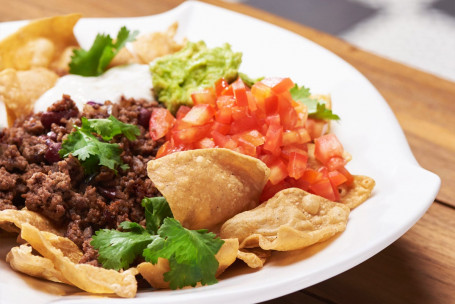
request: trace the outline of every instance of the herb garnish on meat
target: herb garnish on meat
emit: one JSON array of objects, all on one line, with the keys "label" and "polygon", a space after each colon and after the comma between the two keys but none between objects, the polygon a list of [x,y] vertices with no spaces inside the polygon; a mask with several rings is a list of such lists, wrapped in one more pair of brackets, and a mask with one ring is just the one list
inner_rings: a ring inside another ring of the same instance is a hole
[{"label": "herb garnish on meat", "polygon": [[129,169],[128,165],[123,163],[120,156],[123,151],[118,144],[113,144],[101,141],[93,134],[95,133],[103,139],[107,141],[112,139],[115,135],[123,134],[130,140],[134,140],[140,133],[139,128],[134,125],[126,124],[121,122],[111,115],[108,119],[88,119],[84,117],[81,118],[82,123],[82,127],[74,126],[76,130],[69,134],[67,139],[63,141],[61,150],[59,151],[59,155],[64,158],[71,154],[78,158],[84,168],[85,172],[89,174],[95,172],[99,165],[105,166],[117,172],[116,167],[119,167],[124,170]]},{"label": "herb garnish on meat", "polygon": [[217,283],[215,276],[219,264],[215,256],[225,241],[216,237],[216,235],[204,229],[198,230],[190,230],[185,228],[174,218],[167,202],[162,196],[153,198],[144,198],[141,204],[145,207],[146,225],[145,229],[137,223],[123,222],[119,225],[124,231],[104,229],[97,231],[93,238],[91,245],[99,251],[99,261],[106,269],[127,269],[137,256],[142,255],[146,261],[156,265],[159,257],[169,260],[170,271],[164,274],[164,279],[170,283],[170,288],[175,289],[187,286],[194,286],[199,282],[203,285]]},{"label": "herb garnish on meat", "polygon": [[102,74],[107,68],[109,64],[115,56],[126,44],[128,42],[134,41],[139,31],[130,32],[124,25],[118,32],[115,42],[113,40],[110,35],[100,34],[97,35],[92,46],[88,51],[83,49],[75,49],[69,65],[71,74],[75,74],[83,76],[97,76]]},{"label": "herb garnish on meat", "polygon": [[327,109],[324,103],[319,102],[317,99],[310,98],[310,89],[303,86],[299,87],[296,83],[295,86],[289,90],[291,94],[293,99],[306,105],[308,109],[308,115],[310,118],[323,120],[324,119],[335,120],[339,120],[340,118],[339,116],[333,113],[331,109]]}]

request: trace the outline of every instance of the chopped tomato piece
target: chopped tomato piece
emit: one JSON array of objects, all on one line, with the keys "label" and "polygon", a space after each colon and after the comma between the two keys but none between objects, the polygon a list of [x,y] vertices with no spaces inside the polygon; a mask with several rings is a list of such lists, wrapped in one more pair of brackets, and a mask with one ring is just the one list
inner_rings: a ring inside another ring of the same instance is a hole
[{"label": "chopped tomato piece", "polygon": [[198,141],[205,137],[209,136],[210,134],[211,124],[205,124],[207,125],[197,126],[191,127],[173,131],[172,138],[173,138],[175,143],[178,144],[190,144]]},{"label": "chopped tomato piece", "polygon": [[270,169],[270,173],[269,180],[273,186],[279,183],[285,179],[288,175],[286,165],[281,159],[276,159],[269,167]]},{"label": "chopped tomato piece", "polygon": [[191,109],[192,108],[187,106],[181,105],[183,106],[180,106],[176,114],[176,119],[178,120],[184,117]]},{"label": "chopped tomato piece", "polygon": [[345,167],[342,167],[337,169],[337,171],[338,171],[345,176],[347,180],[346,183],[349,186],[353,184],[354,178],[350,173]]},{"label": "chopped tomato piece", "polygon": [[261,82],[272,89],[276,94],[279,94],[290,90],[294,85],[293,81],[289,78],[270,77],[262,80]]},{"label": "chopped tomato piece", "polygon": [[328,173],[329,180],[331,181],[332,185],[337,186],[341,185],[347,181],[347,178],[342,174],[338,171],[336,170]]},{"label": "chopped tomato piece", "polygon": [[301,154],[296,152],[291,152],[289,156],[289,160],[287,168],[289,176],[293,178],[298,179],[303,176],[304,173],[306,168],[307,164],[308,157],[306,153],[305,154]]},{"label": "chopped tomato piece", "polygon": [[223,78],[220,78],[219,80],[215,82],[215,91],[217,96],[220,96],[225,89],[229,87],[229,85],[227,81]]},{"label": "chopped tomato piece", "polygon": [[153,108],[149,123],[149,129],[150,135],[153,140],[157,140],[165,136],[173,126],[175,122],[175,119],[172,115],[167,109],[163,108]]},{"label": "chopped tomato piece", "polygon": [[316,182],[312,184],[311,184],[310,188],[315,194],[323,197],[328,199],[332,201],[336,201],[339,199],[339,195],[337,196],[338,192],[334,190],[330,181],[328,178],[322,178]]},{"label": "chopped tomato piece", "polygon": [[212,119],[215,114],[215,110],[214,107],[208,104],[199,104],[194,106],[191,109],[182,119],[183,122],[196,126],[198,126],[203,125],[207,123]]},{"label": "chopped tomato piece", "polygon": [[281,152],[280,147],[282,143],[283,129],[281,126],[275,124],[271,124],[273,125],[270,125],[267,131],[264,146],[263,148],[268,151],[272,152],[274,154],[279,153]]},{"label": "chopped tomato piece", "polygon": [[226,107],[218,109],[215,115],[215,120],[221,123],[227,124],[231,123],[232,119],[232,109],[229,107]]},{"label": "chopped tomato piece", "polygon": [[342,158],[343,151],[344,151],[342,146],[335,134],[328,134],[315,139],[315,156],[317,160],[326,165],[330,159],[330,158],[334,157],[338,157]]},{"label": "chopped tomato piece", "polygon": [[229,134],[231,127],[231,125],[230,124],[226,124],[221,122],[215,121],[213,124],[212,130],[214,130],[224,135],[225,135]]},{"label": "chopped tomato piece", "polygon": [[246,93],[246,87],[241,78],[238,78],[236,81],[231,84],[234,94],[235,97],[237,101],[237,105],[244,107],[247,107],[248,105],[248,99]]},{"label": "chopped tomato piece", "polygon": [[206,137],[202,139],[195,144],[195,148],[197,149],[201,149],[214,148],[216,146],[214,140],[210,138]]},{"label": "chopped tomato piece", "polygon": [[346,162],[344,158],[336,156],[337,157],[333,157],[328,160],[327,164],[326,164],[329,170],[336,170],[340,168],[340,167],[344,167],[346,164]]},{"label": "chopped tomato piece", "polygon": [[212,89],[205,89],[191,94],[191,97],[194,105],[205,104],[209,104],[215,106],[216,100],[216,96]]}]

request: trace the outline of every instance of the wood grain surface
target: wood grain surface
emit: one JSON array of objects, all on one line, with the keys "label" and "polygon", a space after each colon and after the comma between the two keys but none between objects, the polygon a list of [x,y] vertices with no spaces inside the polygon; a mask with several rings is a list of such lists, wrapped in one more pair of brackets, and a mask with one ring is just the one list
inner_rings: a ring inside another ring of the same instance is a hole
[{"label": "wood grain surface", "polygon": [[[349,271],[316,285],[292,294],[265,303],[455,303],[455,83],[437,77],[359,49],[335,37],[242,4],[226,3],[215,0],[205,0],[210,3],[267,21],[292,31],[313,41],[332,51],[351,64],[368,78],[384,97],[396,115],[405,133],[414,155],[421,166],[439,175],[442,180],[442,186],[435,202],[421,220],[401,238],[377,255]],[[121,0],[117,1],[101,0],[94,1],[88,0],[71,1],[67,0],[32,0],[10,1],[0,0],[0,21],[6,21],[36,18],[73,12],[79,12],[88,17],[123,17],[149,15],[163,12],[180,4],[182,0]]]}]

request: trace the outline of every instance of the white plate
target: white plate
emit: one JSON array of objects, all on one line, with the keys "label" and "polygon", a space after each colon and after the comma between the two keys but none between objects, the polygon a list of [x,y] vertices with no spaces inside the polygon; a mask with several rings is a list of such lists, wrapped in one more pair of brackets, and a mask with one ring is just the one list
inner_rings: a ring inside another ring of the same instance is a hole
[{"label": "white plate", "polygon": [[[256,271],[235,267],[222,276],[218,284],[206,287],[173,291],[142,291],[133,299],[105,299],[82,293],[73,288],[36,280],[12,271],[4,261],[0,261],[0,303],[24,302],[27,298],[35,303],[56,300],[60,303],[151,303],[248,303],[262,301],[284,295],[323,281],[353,267],[374,255],[404,234],[424,213],[433,201],[440,187],[440,180],[436,175],[421,168],[413,156],[400,127],[388,105],[372,85],[355,69],[332,53],[302,37],[280,28],[240,14],[198,2],[187,2],[174,9],[159,15],[137,18],[83,19],[77,25],[75,31],[82,47],[88,48],[98,32],[107,32],[114,36],[122,25],[139,30],[143,33],[163,30],[176,20],[180,25],[178,37],[186,37],[190,40],[205,40],[209,46],[217,46],[229,41],[234,50],[244,52],[241,71],[253,76],[289,76],[296,82],[310,87],[314,93],[328,93],[332,95],[334,112],[340,115],[342,121],[335,123],[333,129],[353,158],[348,167],[351,172],[371,176],[376,180],[377,185],[370,199],[351,213],[346,231],[332,240],[300,251],[274,254],[263,269]],[[0,37],[12,32],[25,22],[13,22],[0,24]],[[8,244],[2,240],[0,255],[4,257]],[[47,292],[39,291],[46,288]]]}]

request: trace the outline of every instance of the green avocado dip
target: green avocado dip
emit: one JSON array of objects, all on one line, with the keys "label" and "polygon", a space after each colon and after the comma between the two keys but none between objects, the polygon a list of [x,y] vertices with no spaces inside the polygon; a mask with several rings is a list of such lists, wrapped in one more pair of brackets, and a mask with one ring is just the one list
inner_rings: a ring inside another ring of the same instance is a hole
[{"label": "green avocado dip", "polygon": [[191,93],[214,85],[217,80],[223,77],[229,82],[233,81],[237,78],[239,65],[241,64],[242,53],[232,51],[230,45],[226,43],[222,46],[209,49],[203,40],[198,42],[188,42],[186,46],[178,52],[159,58],[151,64],[151,69],[154,94],[160,102],[164,103],[168,110],[175,113],[180,105],[193,105],[191,97]]}]

